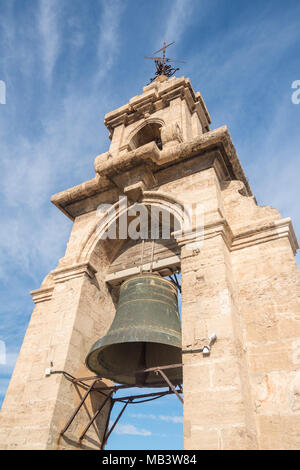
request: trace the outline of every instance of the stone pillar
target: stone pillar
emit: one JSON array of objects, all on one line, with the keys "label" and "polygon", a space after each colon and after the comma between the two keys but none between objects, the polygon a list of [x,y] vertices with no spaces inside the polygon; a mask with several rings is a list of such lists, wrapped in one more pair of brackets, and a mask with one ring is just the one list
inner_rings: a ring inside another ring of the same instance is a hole
[{"label": "stone pillar", "polygon": [[102,439],[109,407],[109,402],[105,407],[94,425],[90,429],[81,446],[78,442],[78,438],[91,416],[103,400],[102,396],[94,392],[73,422],[65,437],[60,437],[60,432],[80,401],[78,390],[83,394],[82,389],[76,389],[62,374],[45,375],[45,369],[51,366],[51,370],[64,370],[76,377],[92,375],[84,365],[84,359],[92,343],[105,333],[111,321],[114,310],[112,302],[104,282],[98,282],[93,266],[88,263],[81,263],[54,270],[51,275],[53,282],[51,287],[42,288],[31,293],[36,304],[1,412],[0,441],[3,449],[88,449],[99,448]]},{"label": "stone pillar", "polygon": [[[187,243],[182,249],[182,312],[183,350],[188,352],[183,354],[184,425],[184,444],[186,449],[253,449],[257,447],[254,418],[252,414],[246,363],[241,341],[241,332],[230,260],[226,239],[224,222],[209,229],[209,237],[204,239],[202,249],[192,251]],[[195,353],[187,351],[201,348],[209,342],[208,337],[213,333],[217,334],[217,341],[212,347],[210,356],[204,357],[201,352]]]},{"label": "stone pillar", "polygon": [[240,307],[242,314],[245,345],[249,359],[249,374],[254,403],[254,409],[259,439],[259,449],[299,449],[300,435],[300,278],[294,255],[295,239],[289,219],[281,219],[262,228],[246,233],[240,242],[245,246],[241,249],[233,252],[234,273],[239,292]]}]

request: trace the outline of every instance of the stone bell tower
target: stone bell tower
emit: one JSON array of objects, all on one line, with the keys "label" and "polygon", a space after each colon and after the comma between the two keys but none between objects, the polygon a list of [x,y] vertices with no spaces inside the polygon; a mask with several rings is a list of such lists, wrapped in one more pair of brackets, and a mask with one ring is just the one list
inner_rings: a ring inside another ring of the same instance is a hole
[{"label": "stone bell tower", "polygon": [[[35,307],[0,415],[0,447],[6,449],[92,449],[101,446],[108,420],[109,402],[105,404],[83,441],[77,440],[88,419],[105,399],[100,393],[92,393],[63,436],[61,431],[84,393],[62,374],[47,371],[64,371],[72,378],[92,375],[83,363],[91,345],[106,333],[114,317],[118,287],[123,280],[140,271],[140,240],[100,238],[99,234],[108,229],[112,221],[96,209],[103,204],[113,205],[117,219],[125,215],[120,208],[120,197],[126,195],[132,207],[136,201],[149,207],[154,205],[166,211],[175,205],[181,209],[186,204],[200,203],[203,208],[203,224],[163,242],[156,240],[154,255],[146,241],[142,264],[146,271],[151,259],[153,270],[163,273],[179,269],[182,276],[182,345],[185,449],[295,449],[300,447],[300,348],[299,306],[300,278],[294,257],[298,244],[289,218],[283,219],[275,208],[257,206],[226,126],[210,131],[210,117],[200,93],[195,93],[189,79],[160,76],[127,104],[105,115],[105,124],[110,133],[110,150],[95,159],[95,178],[53,196],[52,201],[74,224],[65,255],[46,277],[39,289],[31,292]],[[213,332],[218,336],[207,356],[202,350]],[[102,386],[108,385],[110,380],[103,380]]]}]

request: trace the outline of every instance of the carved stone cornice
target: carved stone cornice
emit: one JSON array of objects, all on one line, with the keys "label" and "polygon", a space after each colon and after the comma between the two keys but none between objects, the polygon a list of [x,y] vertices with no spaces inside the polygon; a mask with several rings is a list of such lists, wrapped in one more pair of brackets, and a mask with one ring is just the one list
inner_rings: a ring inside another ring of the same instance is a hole
[{"label": "carved stone cornice", "polygon": [[226,170],[229,178],[240,180],[244,183],[246,192],[248,196],[253,195],[237,155],[227,127],[224,126],[201,135],[187,142],[181,142],[164,149],[160,150],[154,141],[140,147],[130,152],[119,154],[113,157],[108,153],[100,155],[95,159],[95,169],[97,173],[95,178],[72,188],[52,196],[51,201],[60,209],[73,220],[74,216],[72,212],[72,204],[83,200],[104,192],[111,188],[116,188],[115,181],[119,180],[122,174],[133,170],[142,165],[148,168],[148,172],[150,171],[155,173],[161,169],[174,165],[192,158],[200,158],[209,151],[218,150],[217,154],[223,166]]},{"label": "carved stone cornice", "polygon": [[262,243],[263,243],[281,238],[287,237],[291,245],[292,250],[295,255],[299,247],[297,239],[292,225],[291,218],[283,218],[285,219],[276,220],[270,223],[266,224],[260,226],[256,224],[251,228],[248,227],[246,231],[240,232],[234,236],[231,249],[233,251],[238,250]]},{"label": "carved stone cornice", "polygon": [[189,245],[197,247],[201,250],[203,241],[221,235],[228,249],[232,251],[240,250],[248,247],[286,237],[289,240],[294,256],[299,248],[298,242],[290,218],[279,219],[264,225],[255,224],[252,228],[248,228],[244,231],[234,235],[225,218],[219,220],[205,225],[193,231],[187,232],[182,235],[178,232],[173,234],[179,246],[181,247]]},{"label": "carved stone cornice", "polygon": [[139,120],[141,113],[149,112],[150,113],[154,111],[163,103],[164,107],[168,105],[170,101],[179,97],[186,100],[188,106],[191,112],[196,111],[200,118],[205,122],[207,126],[211,123],[211,119],[200,92],[195,93],[191,84],[190,80],[183,76],[178,78],[174,77],[166,80],[157,79],[143,88],[143,94],[132,97],[128,103],[116,109],[105,115],[104,123],[110,132],[124,122],[124,120],[131,123]]},{"label": "carved stone cornice", "polygon": [[218,148],[227,167],[233,179],[241,180],[245,185],[247,191],[247,195],[252,195],[248,181],[241,166],[228,130],[226,125],[219,128],[201,135],[187,142],[178,143],[170,147],[160,150],[157,146],[155,142],[148,143],[132,151],[125,154],[120,154],[112,158],[107,154],[99,155],[95,160],[95,170],[100,176],[104,176],[110,179],[115,176],[136,167],[139,164],[146,163],[155,170],[165,165],[169,166],[196,156],[201,155],[209,150]]},{"label": "carved stone cornice", "polygon": [[52,274],[54,283],[58,283],[65,282],[71,279],[82,277],[86,275],[92,279],[97,271],[90,262],[84,262],[82,263],[78,263],[53,270],[51,273]]},{"label": "carved stone cornice", "polygon": [[34,290],[30,292],[30,294],[32,297],[32,299],[35,304],[51,300],[54,288],[54,286],[50,286],[52,287],[46,287]]},{"label": "carved stone cornice", "polygon": [[198,227],[188,232],[185,231],[184,234],[178,232],[174,232],[173,235],[177,242],[180,247],[191,245],[191,247],[195,246],[201,250],[203,241],[219,236],[222,237],[229,250],[232,243],[233,235],[231,230],[225,218],[220,219],[206,224],[202,227]]}]

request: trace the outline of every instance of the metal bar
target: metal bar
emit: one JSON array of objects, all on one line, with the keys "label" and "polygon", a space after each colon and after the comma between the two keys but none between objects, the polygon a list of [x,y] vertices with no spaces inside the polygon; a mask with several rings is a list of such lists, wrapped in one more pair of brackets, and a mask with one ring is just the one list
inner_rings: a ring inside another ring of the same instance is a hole
[{"label": "metal bar", "polygon": [[90,420],[89,422],[82,433],[79,438],[79,441],[81,441],[86,433],[97,417],[107,402],[111,397],[114,392],[112,390],[109,395],[106,396],[106,398],[101,405],[99,409],[98,409]]},{"label": "metal bar", "polygon": [[[158,370],[163,370],[177,368],[182,367],[182,364],[174,364],[165,366],[160,366],[149,368],[144,370],[144,372],[150,372]],[[139,372],[143,372],[141,371],[136,371]]]},{"label": "metal bar", "polygon": [[130,398],[133,400],[140,398],[151,397],[158,396],[162,396],[173,393],[175,392],[171,391],[166,391],[164,392],[160,392],[145,394],[138,395],[134,395],[122,397],[115,398],[115,401],[122,401],[127,400]]},{"label": "metal bar", "polygon": [[[153,382],[147,383],[147,386],[137,386],[136,384],[132,385],[128,385],[112,386],[108,386],[94,389],[93,391],[101,393],[102,395],[104,394],[101,390],[108,391],[112,390],[117,391],[122,389],[139,388],[151,388],[161,386],[165,386],[165,382],[163,381],[161,382]],[[86,389],[87,385],[85,388]]]},{"label": "metal bar", "polygon": [[174,273],[174,277],[176,278],[176,283],[177,281],[178,288],[181,294],[181,285],[179,281],[176,273]]},{"label": "metal bar", "polygon": [[104,431],[102,440],[101,445],[101,450],[103,450],[106,442],[105,440],[105,436],[106,437],[109,424],[109,422],[112,410],[115,403],[115,400],[113,399],[112,398],[111,405],[110,409],[107,415],[107,417],[105,429]]},{"label": "metal bar", "polygon": [[132,400],[128,400],[126,404],[124,405],[122,409],[108,433],[104,440],[103,447],[104,447],[107,442],[108,439],[115,427],[125,410],[127,406],[130,402]]},{"label": "metal bar", "polygon": [[[76,378],[67,372],[63,370],[57,370],[55,371],[51,371],[51,375],[54,374],[63,374],[65,378],[73,383],[79,383],[84,387],[88,388],[88,385],[81,381],[88,378]],[[96,379],[96,378],[100,379],[100,377],[94,376],[89,376],[89,380],[90,379]]]},{"label": "metal bar", "polygon": [[[180,364],[175,364],[164,366],[158,366],[146,369],[139,370],[133,371],[123,371],[115,372],[114,375],[118,373],[123,374],[128,374],[132,373],[132,374],[144,372],[151,372],[159,370],[157,369],[164,370],[169,369],[182,367],[182,366],[181,362]],[[82,380],[80,381],[87,380],[85,381],[96,379],[100,380],[100,379],[104,377],[98,376],[90,376],[88,377],[84,377],[73,380],[75,381],[73,382]],[[111,387],[105,387],[105,389],[109,389]],[[118,386],[120,388],[124,386],[119,386]],[[98,388],[99,391],[102,388]],[[108,376],[105,378],[109,378]],[[124,388],[127,387],[125,385]]]},{"label": "metal bar", "polygon": [[60,433],[60,435],[63,435],[69,427],[73,421],[78,412],[85,401],[87,397],[91,391],[94,385],[99,379],[95,379],[88,389],[84,395],[82,399],[72,415],[63,429]]},{"label": "metal bar", "polygon": [[[99,387],[93,389],[93,391],[94,391],[105,397],[107,396],[107,393],[105,393],[101,390],[109,391],[112,387],[108,388],[108,387]],[[74,379],[72,382],[75,387],[77,388],[78,385],[84,389],[85,390],[87,390],[89,386],[90,385],[86,384],[80,380],[75,381]]]},{"label": "metal bar", "polygon": [[182,350],[182,354],[194,353],[198,353],[203,352],[203,348],[198,348],[200,349],[194,349]]},{"label": "metal bar", "polygon": [[183,404],[183,398],[181,397],[176,389],[164,372],[160,369],[157,369],[157,370],[164,379],[171,389],[176,395]]},{"label": "metal bar", "polygon": [[[73,384],[75,388],[77,393],[78,393],[80,400],[82,400],[82,395],[80,391],[80,386],[76,383]],[[91,417],[88,409],[85,404],[83,406],[87,414],[89,419],[91,419]]]},{"label": "metal bar", "polygon": [[153,238],[152,243],[151,252],[150,267],[150,272],[152,272],[153,268],[153,262],[154,252],[155,242]]},{"label": "metal bar", "polygon": [[143,265],[144,249],[144,244],[145,240],[143,238],[142,240],[142,246],[141,261],[140,270],[140,274],[142,274],[143,269]]},{"label": "metal bar", "polygon": [[176,273],[172,273],[174,274],[170,275],[170,277],[175,284],[181,294],[181,285],[179,283],[178,279],[176,275]]},{"label": "metal bar", "polygon": [[[64,371],[54,371],[51,373],[62,373],[67,379],[73,383],[81,397],[79,390],[77,388],[77,384],[88,388],[85,393],[76,409],[59,435],[63,435],[69,427],[91,391],[96,391],[106,397],[98,410],[94,414],[92,418],[90,418],[90,414],[88,413],[90,420],[79,438],[79,442],[83,439],[88,430],[95,420],[109,399],[111,398],[111,405],[108,413],[101,446],[101,449],[104,449],[108,439],[128,405],[132,403],[134,404],[143,403],[142,398],[150,398],[144,401],[154,400],[170,394],[175,393],[179,399],[183,404],[183,400],[179,393],[183,393],[181,384],[178,391],[163,371],[167,369],[172,369],[182,367],[182,364],[173,364],[171,365],[148,368],[136,372],[150,372],[154,371],[162,376],[164,382],[158,384],[160,385],[166,384],[170,387],[168,391],[120,397],[121,398],[112,399],[113,393],[120,389],[132,388],[135,386],[129,385],[123,385],[108,387],[101,387],[94,389],[93,388],[96,382],[103,378],[99,376],[92,376],[81,378],[76,378]],[[112,409],[116,401],[124,404],[124,400],[127,400],[111,428],[107,433]],[[94,380],[90,386],[82,381],[82,380]],[[100,391],[102,390],[111,391],[108,395]],[[149,385],[158,386],[157,382]],[[133,400],[141,400],[135,402]]]},{"label": "metal bar", "polygon": [[[70,380],[72,381],[76,378],[72,376],[72,375],[67,372],[63,370],[59,370],[55,371],[52,371],[50,372],[51,376],[53,374],[63,374],[67,380]],[[69,376],[70,378],[66,377]]]}]

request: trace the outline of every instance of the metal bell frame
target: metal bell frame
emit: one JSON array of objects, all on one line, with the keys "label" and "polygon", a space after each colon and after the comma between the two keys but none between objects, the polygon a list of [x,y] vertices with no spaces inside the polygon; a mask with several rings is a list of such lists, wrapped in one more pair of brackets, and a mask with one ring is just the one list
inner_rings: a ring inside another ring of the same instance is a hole
[{"label": "metal bell frame", "polygon": [[[98,393],[105,397],[101,405],[91,417],[88,412],[89,421],[78,439],[78,443],[81,444],[91,426],[94,422],[106,404],[110,399],[110,408],[108,413],[103,437],[100,441],[100,450],[103,450],[110,436],[125,410],[129,404],[137,404],[155,400],[171,394],[175,394],[183,405],[183,399],[181,395],[183,390],[181,385],[173,385],[165,373],[166,369],[182,368],[182,364],[173,364],[166,366],[158,366],[153,368],[134,371],[136,373],[142,373],[155,372],[162,377],[161,387],[168,387],[168,390],[151,393],[125,396],[113,398],[113,394],[120,390],[126,390],[137,386],[127,385],[120,385],[108,387],[95,387],[97,383],[103,379],[103,377],[97,376],[93,376],[77,378],[65,371],[51,371],[50,374],[61,374],[74,385],[81,399],[79,404],[74,411],[64,427],[60,432],[60,436],[64,436],[78,413],[84,404],[88,396],[93,392]],[[113,408],[116,403],[123,403],[123,407],[111,427],[108,430],[110,416]],[[84,396],[80,392],[79,387],[85,391]],[[91,384],[87,383],[92,380]]]}]

